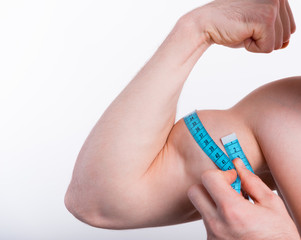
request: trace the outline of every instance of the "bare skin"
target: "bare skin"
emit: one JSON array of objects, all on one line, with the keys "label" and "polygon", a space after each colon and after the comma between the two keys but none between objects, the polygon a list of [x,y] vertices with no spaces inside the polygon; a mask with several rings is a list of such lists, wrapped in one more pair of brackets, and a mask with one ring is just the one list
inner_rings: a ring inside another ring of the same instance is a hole
[{"label": "bare skin", "polygon": [[[279,196],[272,192],[270,188],[262,182],[260,178],[247,169],[241,160],[238,158],[233,160],[236,170],[222,171],[220,170],[208,170],[202,176],[202,184],[196,184],[191,186],[188,191],[188,196],[196,208],[201,213],[207,232],[207,239],[214,240],[280,240],[284,239],[289,240],[301,240],[297,228],[293,221],[290,217],[283,202]],[[233,190],[230,185],[237,177],[236,171],[240,177],[242,186],[245,192],[252,197],[253,203],[250,202]]]},{"label": "bare skin", "polygon": [[[232,47],[244,46],[248,51],[267,53],[280,48],[288,42],[291,33],[295,32],[295,24],[287,1],[263,0],[228,0],[210,3],[183,16],[153,56],[135,77],[106,110],[90,133],[79,154],[65,199],[66,206],[71,213],[80,220],[97,227],[115,229],[136,228],[177,224],[202,218],[187,196],[187,191],[190,186],[201,181],[201,175],[204,171],[217,168],[193,140],[182,119],[174,123],[178,98],[185,82],[194,65],[208,47],[214,43]],[[301,142],[301,78],[296,77],[271,83],[256,90],[230,109],[198,111],[198,115],[215,142],[222,148],[219,138],[235,131],[256,174],[273,189],[278,189],[283,196],[297,226],[301,229],[301,210],[298,204],[301,200],[301,185],[301,163],[299,159],[301,152],[295,143]],[[279,142],[279,135],[283,139],[283,143]]]}]

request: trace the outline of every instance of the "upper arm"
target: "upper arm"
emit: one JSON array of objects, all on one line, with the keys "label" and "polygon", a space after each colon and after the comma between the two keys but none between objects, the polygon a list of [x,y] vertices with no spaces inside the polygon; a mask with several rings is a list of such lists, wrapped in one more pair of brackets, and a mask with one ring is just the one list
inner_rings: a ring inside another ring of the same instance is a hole
[{"label": "upper arm", "polygon": [[[182,118],[173,127],[168,136],[166,143],[162,149],[145,172],[140,178],[132,180],[126,179],[122,182],[117,182],[113,179],[99,178],[95,179],[103,183],[101,188],[96,188],[91,186],[91,190],[96,192],[95,196],[99,196],[93,200],[94,208],[96,217],[87,217],[86,222],[97,227],[119,229],[160,226],[169,225],[200,219],[200,215],[193,206],[187,196],[187,190],[192,184],[201,183],[201,176],[204,171],[217,168],[197,144],[191,135],[186,126]],[[239,112],[236,112],[231,110],[208,110],[198,111],[198,115],[209,133],[218,146],[223,149],[220,138],[233,132],[236,133],[247,157],[256,172],[261,172],[263,159],[261,152],[253,133],[245,120]]]},{"label": "upper arm", "polygon": [[[212,162],[194,140],[186,126],[183,119],[180,119],[174,126],[171,131],[164,147],[142,178],[139,183],[141,189],[144,196],[144,203],[149,206],[149,211],[140,218],[139,224],[146,226],[153,226],[168,225],[195,220],[201,218],[200,214],[194,208],[187,196],[187,190],[192,184],[201,183],[201,176],[204,171],[211,169],[217,169],[216,165]],[[264,172],[263,157],[254,135],[246,121],[240,114],[231,110],[203,110],[198,112],[199,117],[211,136],[220,148],[223,149],[220,138],[233,132],[236,133],[244,150],[254,169],[258,173]],[[142,206],[142,202],[137,202],[137,211]]]},{"label": "upper arm", "polygon": [[[198,115],[209,133],[219,147],[223,149],[220,138],[235,131],[241,145],[256,174],[273,190],[279,188],[298,226],[301,222],[301,209],[300,205],[301,195],[301,180],[301,150],[299,146],[301,142],[301,78],[293,78],[273,82],[262,87],[251,93],[230,109],[221,111],[213,110],[198,111]],[[193,139],[185,125],[183,118],[176,123],[171,132],[164,147],[144,176],[142,184],[147,191],[145,196],[152,204],[152,213],[149,217],[154,220],[153,224],[170,224],[178,222],[183,222],[199,218],[193,207],[186,196],[186,192],[189,186],[195,183],[201,183],[200,176],[205,171],[216,167],[212,161],[208,158]]]}]

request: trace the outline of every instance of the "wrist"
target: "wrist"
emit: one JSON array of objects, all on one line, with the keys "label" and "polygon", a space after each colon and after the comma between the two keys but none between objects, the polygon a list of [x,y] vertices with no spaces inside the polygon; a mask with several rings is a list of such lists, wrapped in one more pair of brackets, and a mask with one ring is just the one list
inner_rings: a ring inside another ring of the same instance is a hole
[{"label": "wrist", "polygon": [[201,44],[205,44],[209,47],[212,43],[210,36],[207,32],[206,29],[206,25],[207,21],[205,19],[205,12],[201,10],[203,9],[201,8],[197,8],[181,16],[176,25],[176,26],[184,32],[190,36],[188,37],[199,45]]},{"label": "wrist", "polygon": [[182,36],[186,38],[192,48],[193,49],[197,50],[198,48],[203,47],[205,51],[212,43],[210,36],[207,32],[206,30],[206,26],[205,15],[201,9],[202,8],[199,8],[187,13],[180,18],[177,23],[176,26],[179,30],[179,32],[182,32]]},{"label": "wrist", "polygon": [[211,7],[206,5],[201,7],[196,8],[182,16],[180,20],[178,21],[182,20],[183,26],[187,25],[187,29],[190,25],[190,27],[194,33],[194,35],[208,44],[208,46],[212,45],[214,43],[209,33],[208,32],[208,24],[209,26],[211,20],[210,17],[211,13],[210,8]]},{"label": "wrist", "polygon": [[[185,65],[185,67],[192,68],[197,61],[206,50],[211,44],[210,38],[209,36],[198,22],[195,16],[191,11],[179,18],[174,27],[170,33],[162,44],[158,50],[159,53],[165,52],[164,56],[169,58],[167,59],[165,58],[170,65],[169,66],[173,65],[179,67]],[[161,56],[163,54],[158,54]]]}]

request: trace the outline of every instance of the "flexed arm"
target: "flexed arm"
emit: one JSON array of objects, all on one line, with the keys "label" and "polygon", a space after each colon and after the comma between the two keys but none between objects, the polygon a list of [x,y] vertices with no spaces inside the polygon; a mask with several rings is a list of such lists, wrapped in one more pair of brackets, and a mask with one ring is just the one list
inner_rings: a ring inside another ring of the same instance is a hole
[{"label": "flexed arm", "polygon": [[[207,48],[213,43],[229,46],[239,46],[244,45],[249,51],[258,52],[270,52],[275,49],[279,49],[294,30],[293,19],[285,10],[283,15],[278,1],[273,0],[261,1],[252,0],[246,1],[239,0],[231,1],[216,1],[194,10],[181,17],[165,40],[147,63],[112,103],[101,117],[87,138],[78,156],[72,179],[65,198],[66,207],[78,218],[92,225],[100,227],[111,227],[136,226],[141,219],[135,217],[135,212],[131,206],[140,197],[139,192],[142,180],[152,164],[158,156],[165,158],[161,154],[174,123],[177,103],[182,87],[194,65]],[[114,223],[112,219],[119,219],[124,222],[127,217],[131,219],[137,219],[137,222]],[[289,28],[289,35],[283,36],[283,30]],[[292,19],[285,24],[283,18]],[[120,206],[121,198],[123,202]]]},{"label": "flexed arm", "polygon": [[196,34],[196,26],[187,19],[182,18],[176,25],[176,26],[154,55],[105,111],[92,131],[85,144],[78,158],[81,161],[91,161],[105,172],[98,173],[103,177],[113,177],[120,180],[129,177],[136,179],[142,176],[164,145],[175,120],[177,102],[184,83],[193,66],[199,57],[209,45],[205,38],[205,34]]},{"label": "flexed arm", "polygon": [[[129,193],[148,169],[165,144],[169,133],[174,124],[178,99],[184,83],[192,68],[197,60],[210,44],[204,33],[197,32],[197,26],[188,15],[180,19],[172,31],[153,56],[106,110],[92,130],[85,142],[78,156],[71,183],[65,198],[66,206],[76,217],[93,225],[98,225],[97,220],[99,215],[105,218],[110,216],[115,208],[114,203],[122,199],[132,199]],[[123,189],[127,189],[126,194]]]}]

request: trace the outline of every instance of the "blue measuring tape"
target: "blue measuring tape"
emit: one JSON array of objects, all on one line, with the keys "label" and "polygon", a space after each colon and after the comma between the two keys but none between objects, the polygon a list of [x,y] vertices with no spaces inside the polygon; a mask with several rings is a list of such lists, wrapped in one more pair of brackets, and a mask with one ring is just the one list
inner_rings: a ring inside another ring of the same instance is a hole
[{"label": "blue measuring tape", "polygon": [[[228,135],[222,139],[223,144],[229,157],[221,150],[210,136],[203,125],[198,116],[196,110],[184,117],[184,121],[188,129],[197,143],[211,160],[222,170],[225,171],[235,169],[235,165],[231,161],[236,158],[241,158],[244,163],[248,169],[254,173],[254,172],[244,153],[243,152],[241,147],[235,134]],[[241,191],[241,182],[238,176],[237,179],[231,184],[232,188],[236,190],[239,194]]]},{"label": "blue measuring tape", "polygon": [[252,168],[243,151],[241,146],[235,133],[233,133],[229,135],[222,138],[221,139],[227,153],[231,161],[232,161],[236,158],[240,158],[243,162],[247,169],[254,173],[255,174]]}]

